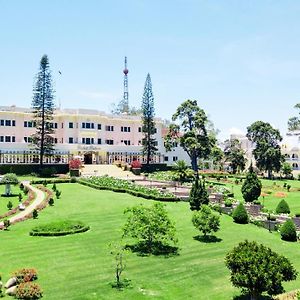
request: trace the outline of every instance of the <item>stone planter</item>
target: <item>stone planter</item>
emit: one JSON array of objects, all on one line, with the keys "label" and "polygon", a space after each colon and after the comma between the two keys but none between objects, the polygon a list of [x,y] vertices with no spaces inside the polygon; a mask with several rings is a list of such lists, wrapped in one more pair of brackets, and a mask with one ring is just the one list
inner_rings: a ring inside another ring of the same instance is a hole
[{"label": "stone planter", "polygon": [[132,168],[132,173],[136,175],[140,175],[141,173],[141,168]]},{"label": "stone planter", "polygon": [[275,231],[276,230],[276,226],[278,223],[278,221],[264,220],[264,228],[265,228],[271,231]]},{"label": "stone planter", "polygon": [[80,170],[78,169],[71,169],[70,172],[70,176],[73,177],[79,177],[80,175]]},{"label": "stone planter", "polygon": [[233,209],[233,207],[229,207],[223,206],[225,207],[221,207],[222,212],[229,215],[229,213],[230,215]]}]

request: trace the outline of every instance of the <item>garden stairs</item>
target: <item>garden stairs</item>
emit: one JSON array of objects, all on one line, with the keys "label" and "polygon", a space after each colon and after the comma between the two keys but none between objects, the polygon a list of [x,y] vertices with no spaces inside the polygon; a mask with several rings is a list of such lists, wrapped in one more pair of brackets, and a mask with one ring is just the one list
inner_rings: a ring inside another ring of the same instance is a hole
[{"label": "garden stairs", "polygon": [[106,175],[117,178],[124,179],[141,179],[142,177],[143,176],[138,176],[129,171],[124,171],[120,168],[115,165],[112,165],[105,164],[101,165],[84,165],[84,167],[81,172],[81,175],[85,177],[90,176],[102,176]]}]

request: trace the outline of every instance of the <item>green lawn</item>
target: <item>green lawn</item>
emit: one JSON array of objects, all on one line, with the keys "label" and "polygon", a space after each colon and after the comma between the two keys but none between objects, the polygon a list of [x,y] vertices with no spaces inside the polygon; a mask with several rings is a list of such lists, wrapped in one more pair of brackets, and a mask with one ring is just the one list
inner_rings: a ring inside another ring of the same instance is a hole
[{"label": "green lawn", "polygon": [[[5,185],[0,185],[0,215],[1,215],[7,212],[8,211],[7,204],[10,200],[13,204],[13,208],[19,205],[19,200],[18,195],[21,191],[18,186],[11,186],[12,195],[13,194],[17,195],[14,197],[5,197],[1,196],[1,195],[5,193]],[[23,200],[27,199],[25,197],[27,196],[24,196]]]},{"label": "green lawn", "polygon": [[[171,218],[176,222],[180,250],[178,256],[168,258],[155,256],[142,257],[132,253],[128,254],[127,268],[124,272],[124,276],[132,280],[132,289],[117,291],[111,288],[109,284],[114,278],[114,265],[107,246],[110,242],[119,240],[122,234],[121,228],[125,221],[126,217],[123,212],[126,207],[140,203],[149,204],[153,201],[137,198],[126,194],[119,194],[107,191],[100,191],[76,184],[61,184],[57,185],[62,192],[62,198],[55,201],[54,207],[49,207],[40,213],[39,219],[26,221],[12,226],[9,231],[0,231],[1,249],[0,270],[3,281],[7,280],[10,273],[18,268],[33,267],[37,269],[39,274],[39,282],[44,290],[44,299],[98,299],[231,299],[240,292],[232,287],[229,281],[229,273],[224,264],[224,258],[227,252],[235,245],[244,239],[255,240],[269,246],[275,251],[285,255],[292,261],[298,271],[300,271],[300,252],[298,243],[290,243],[281,241],[279,235],[257,227],[253,225],[238,225],[233,223],[231,218],[227,216],[222,216],[221,223],[221,230],[216,234],[222,241],[215,243],[203,243],[193,239],[198,233],[191,224],[191,214],[188,203],[166,203]],[[85,233],[60,237],[30,237],[28,233],[33,226],[64,218],[79,220],[91,226],[91,230]],[[300,278],[296,281],[286,284],[287,291],[300,287]]]}]

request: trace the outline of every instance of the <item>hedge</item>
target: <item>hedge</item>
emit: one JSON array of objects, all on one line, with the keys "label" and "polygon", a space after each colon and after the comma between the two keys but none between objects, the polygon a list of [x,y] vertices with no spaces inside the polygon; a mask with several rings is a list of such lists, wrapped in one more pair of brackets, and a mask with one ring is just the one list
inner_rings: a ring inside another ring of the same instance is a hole
[{"label": "hedge", "polygon": [[75,183],[76,181],[74,182],[72,178],[62,178],[58,179],[39,179],[30,181],[30,184],[44,184],[46,182],[47,184],[62,183]]},{"label": "hedge", "polygon": [[166,171],[171,170],[174,168],[171,166],[166,165],[168,164],[162,163],[156,163],[152,164],[148,164],[150,165],[142,164],[141,169],[142,172],[153,173],[151,172],[162,171]]},{"label": "hedge", "polygon": [[[32,173],[37,173],[37,174],[41,173],[41,168],[39,164],[1,164],[0,167],[0,174],[13,173],[17,174],[18,175],[28,175]],[[42,172],[48,169],[54,168],[53,169],[54,173],[64,174],[68,173],[69,169],[69,165],[67,164],[45,164],[44,163]]]},{"label": "hedge", "polygon": [[127,193],[137,197],[141,197],[147,199],[155,200],[159,201],[172,202],[177,202],[181,200],[175,197],[174,198],[166,197],[158,197],[152,196],[148,194],[141,193],[141,192],[124,189],[108,187],[109,186],[101,186],[90,183],[83,180],[78,180],[77,182],[83,185],[91,187],[96,189],[103,190],[109,190],[114,192],[123,193]]},{"label": "hedge", "polygon": [[62,236],[72,234],[80,233],[88,231],[91,228],[88,226],[84,226],[84,227],[74,230],[67,231],[55,232],[38,232],[30,231],[29,235],[32,236]]}]

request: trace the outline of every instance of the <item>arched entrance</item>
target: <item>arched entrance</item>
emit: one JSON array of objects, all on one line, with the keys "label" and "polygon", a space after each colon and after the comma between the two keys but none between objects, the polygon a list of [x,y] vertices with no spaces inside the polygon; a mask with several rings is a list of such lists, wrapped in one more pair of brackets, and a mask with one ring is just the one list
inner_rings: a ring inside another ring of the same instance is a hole
[{"label": "arched entrance", "polygon": [[90,152],[86,153],[84,155],[84,163],[87,164],[92,164],[93,160],[92,162],[92,153]]}]

